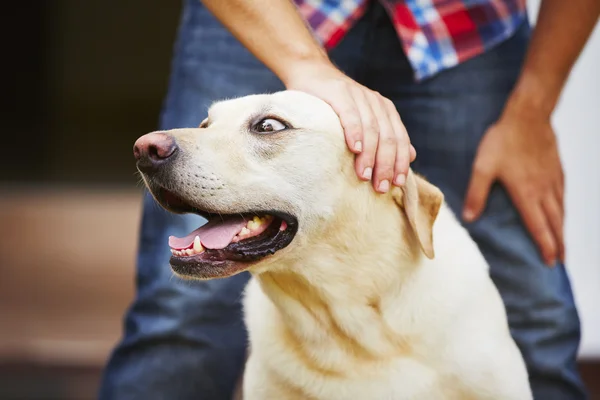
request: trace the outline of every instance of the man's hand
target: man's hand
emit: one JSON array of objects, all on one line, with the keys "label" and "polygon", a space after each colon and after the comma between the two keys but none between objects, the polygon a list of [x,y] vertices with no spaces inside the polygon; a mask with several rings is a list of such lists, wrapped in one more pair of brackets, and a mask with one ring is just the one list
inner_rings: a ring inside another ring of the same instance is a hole
[{"label": "man's hand", "polygon": [[505,186],[539,248],[545,262],[551,266],[558,258],[564,262],[565,258],[563,231],[564,208],[563,203],[564,179],[555,136],[550,123],[550,118],[572,67],[600,16],[600,0],[575,0],[567,2],[560,0],[542,0],[538,18],[520,75],[499,121],[486,132],[477,153],[463,213],[464,220],[471,221],[480,215],[485,205],[491,185],[496,179]]},{"label": "man's hand", "polygon": [[356,154],[356,171],[359,177],[365,180],[373,180],[373,185],[378,192],[387,192],[392,184],[400,186],[404,184],[410,163],[417,155],[410,142],[406,131],[392,102],[347,77],[332,64],[325,51],[315,39],[292,2],[288,0],[226,0],[202,0],[205,5],[230,31],[233,35],[282,80],[287,88],[306,92],[320,98],[329,104],[339,116],[349,148]]},{"label": "man's hand", "polygon": [[479,146],[467,195],[463,216],[466,221],[472,221],[478,217],[484,209],[492,183],[497,180],[506,188],[532,236],[538,245],[544,261],[551,266],[559,259],[564,262],[565,254],[563,231],[564,211],[563,202],[564,178],[555,135],[550,123],[549,115],[518,104],[514,101],[509,103],[500,120],[487,131]]},{"label": "man's hand", "polygon": [[284,80],[287,89],[299,90],[313,95],[327,102],[339,116],[349,149],[357,155],[355,165],[357,175],[365,181],[372,180],[374,188],[381,193],[387,192],[392,184],[399,186],[404,185],[410,164],[415,158],[416,152],[410,141],[406,130],[394,105],[390,100],[350,79],[328,62],[321,62],[308,64],[298,65],[289,80]]}]

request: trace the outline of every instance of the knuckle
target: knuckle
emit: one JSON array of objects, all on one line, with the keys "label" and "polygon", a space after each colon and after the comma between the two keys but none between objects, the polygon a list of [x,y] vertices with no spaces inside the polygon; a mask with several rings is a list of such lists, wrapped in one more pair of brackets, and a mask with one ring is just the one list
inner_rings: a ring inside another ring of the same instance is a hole
[{"label": "knuckle", "polygon": [[549,188],[545,185],[539,185],[532,182],[528,184],[522,185],[521,190],[522,195],[527,199],[537,199],[542,198],[546,196]]},{"label": "knuckle", "polygon": [[347,136],[354,139],[358,139],[362,136],[361,133],[360,129],[356,128],[350,128],[348,129],[347,130]]},{"label": "knuckle", "polygon": [[516,194],[521,200],[526,201],[530,201],[534,199],[538,194],[536,189],[527,185],[523,185],[515,189]]},{"label": "knuckle", "polygon": [[371,90],[367,88],[367,89],[364,93],[365,97],[371,101],[372,102],[378,102],[380,96],[378,92]]},{"label": "knuckle", "polygon": [[353,120],[358,119],[358,111],[356,106],[357,105],[350,101],[338,106],[339,110],[340,108],[340,113],[339,113],[341,118],[349,120]]},{"label": "knuckle", "polygon": [[376,154],[376,149],[374,148],[368,148],[362,153],[361,154],[362,156],[360,162],[363,166],[368,167],[368,166],[373,167],[375,162]]},{"label": "knuckle", "polygon": [[380,179],[390,178],[392,177],[394,172],[393,165],[394,164],[381,162],[377,166],[377,174]]},{"label": "knuckle", "polygon": [[395,169],[397,173],[401,173],[405,174],[408,172],[409,166],[408,160],[399,158],[401,159],[396,161]]},{"label": "knuckle", "polygon": [[344,125],[345,130],[352,134],[359,134],[361,130],[361,126],[360,121],[357,121],[359,120],[352,118],[354,119],[349,120],[348,119]]},{"label": "knuckle", "polygon": [[336,87],[341,90],[342,89],[344,89],[348,91],[348,92],[352,91],[353,87],[344,79],[336,79],[333,84]]},{"label": "knuckle", "polygon": [[394,135],[388,132],[381,132],[380,137],[380,141],[382,145],[387,146],[395,146],[397,142],[397,137]]},{"label": "knuckle", "polygon": [[555,256],[557,252],[557,248],[555,244],[552,242],[547,242],[543,244],[543,248],[544,248],[543,252],[547,258],[551,258]]},{"label": "knuckle", "polygon": [[385,111],[383,107],[382,98],[382,97],[376,94],[372,94],[370,97],[371,103],[373,104],[374,108],[381,109],[379,110]]},{"label": "knuckle", "polygon": [[488,177],[492,175],[492,173],[491,168],[487,165],[483,163],[479,162],[476,162],[473,167],[473,171],[474,175],[476,175],[484,177]]},{"label": "knuckle", "polygon": [[356,108],[351,105],[347,105],[340,109],[339,116],[342,122],[346,124],[358,121],[358,113],[356,109]]},{"label": "knuckle", "polygon": [[393,102],[389,99],[385,97],[382,97],[383,104],[387,107],[389,108],[393,108],[395,111],[395,106]]},{"label": "knuckle", "polygon": [[548,236],[547,236],[549,233],[546,228],[542,225],[536,224],[531,229],[531,233],[544,248],[551,244],[548,240]]},{"label": "knuckle", "polygon": [[379,130],[379,126],[376,119],[371,114],[364,122],[365,131],[366,130],[375,133]]},{"label": "knuckle", "polygon": [[396,134],[397,142],[402,145],[407,147],[411,145],[410,139],[408,135],[405,131],[401,131]]},{"label": "knuckle", "polygon": [[527,186],[532,187],[535,191],[543,193],[545,193],[550,190],[551,190],[551,181],[550,181],[544,177],[536,177],[534,178],[530,178],[527,182]]}]

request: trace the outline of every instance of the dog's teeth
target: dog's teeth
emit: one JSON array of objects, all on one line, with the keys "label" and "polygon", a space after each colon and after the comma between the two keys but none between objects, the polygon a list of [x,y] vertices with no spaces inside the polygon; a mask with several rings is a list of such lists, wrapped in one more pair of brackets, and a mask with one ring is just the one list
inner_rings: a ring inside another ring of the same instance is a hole
[{"label": "dog's teeth", "polygon": [[266,222],[266,218],[261,218],[257,216],[254,216],[252,220],[248,221],[247,226],[247,227],[249,230],[253,230],[257,229]]},{"label": "dog's teeth", "polygon": [[171,252],[174,256],[176,254],[176,250],[172,249],[170,249]]},{"label": "dog's teeth", "polygon": [[240,233],[240,235],[246,235],[250,233],[250,230],[248,228],[244,227],[243,227]]},{"label": "dog's teeth", "polygon": [[186,248],[185,253],[187,256],[191,256],[194,253],[192,249],[187,249]]},{"label": "dog's teeth", "polygon": [[200,241],[200,240],[199,236],[195,236],[194,242],[193,245],[193,251],[196,253],[200,253],[204,251],[204,249]]}]

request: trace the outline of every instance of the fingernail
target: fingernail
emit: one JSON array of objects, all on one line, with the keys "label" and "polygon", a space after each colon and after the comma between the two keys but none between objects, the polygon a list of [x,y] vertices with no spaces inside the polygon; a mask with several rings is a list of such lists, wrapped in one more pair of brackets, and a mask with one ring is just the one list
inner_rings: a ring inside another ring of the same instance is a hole
[{"label": "fingernail", "polygon": [[389,189],[390,185],[388,180],[384,180],[382,181],[381,181],[378,187],[378,190],[383,193],[386,193]]},{"label": "fingernail", "polygon": [[362,142],[360,141],[356,141],[354,145],[354,150],[357,152],[361,152],[362,150]]},{"label": "fingernail", "polygon": [[463,219],[467,221],[468,222],[472,221],[474,218],[474,213],[470,210],[468,209],[463,212]]},{"label": "fingernail", "polygon": [[368,168],[365,168],[362,175],[364,179],[370,180],[372,176],[372,168],[370,167],[366,167]]},{"label": "fingernail", "polygon": [[404,174],[398,174],[395,179],[394,182],[396,185],[401,186],[405,184],[406,180],[406,178]]}]

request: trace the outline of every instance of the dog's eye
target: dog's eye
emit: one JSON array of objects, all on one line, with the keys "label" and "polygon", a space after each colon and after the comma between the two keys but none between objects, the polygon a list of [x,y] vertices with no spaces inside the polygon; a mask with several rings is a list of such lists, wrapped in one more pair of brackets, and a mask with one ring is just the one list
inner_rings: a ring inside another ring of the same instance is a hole
[{"label": "dog's eye", "polygon": [[258,133],[270,133],[280,131],[285,129],[288,127],[283,123],[275,119],[271,118],[266,118],[257,123],[254,127],[253,130]]}]

